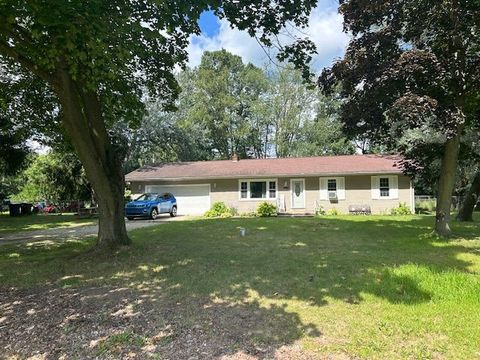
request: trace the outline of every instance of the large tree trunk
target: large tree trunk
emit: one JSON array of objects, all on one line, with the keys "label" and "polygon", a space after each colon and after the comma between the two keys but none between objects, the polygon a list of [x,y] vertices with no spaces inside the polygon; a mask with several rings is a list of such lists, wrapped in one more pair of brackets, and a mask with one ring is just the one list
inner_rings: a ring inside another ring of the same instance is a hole
[{"label": "large tree trunk", "polygon": [[127,234],[124,215],[124,177],[121,166],[121,161],[108,135],[102,114],[100,103],[97,96],[94,92],[87,92],[65,72],[59,70],[58,75],[59,82],[55,90],[59,97],[63,112],[63,124],[85,169],[87,177],[91,184],[95,193],[98,204],[99,218],[99,226],[97,247],[112,248],[122,245],[127,245],[131,242]]},{"label": "large tree trunk", "polygon": [[480,195],[480,171],[475,174],[470,187],[466,195],[464,200],[461,205],[457,218],[460,221],[473,221],[473,212],[476,204]]},{"label": "large tree trunk", "polygon": [[452,194],[455,182],[455,178],[456,172],[460,141],[460,130],[457,135],[451,139],[447,140],[444,150],[441,166],[441,172],[438,184],[438,189],[436,211],[436,215],[435,232],[439,235],[445,237],[449,236],[451,232],[449,225]]}]

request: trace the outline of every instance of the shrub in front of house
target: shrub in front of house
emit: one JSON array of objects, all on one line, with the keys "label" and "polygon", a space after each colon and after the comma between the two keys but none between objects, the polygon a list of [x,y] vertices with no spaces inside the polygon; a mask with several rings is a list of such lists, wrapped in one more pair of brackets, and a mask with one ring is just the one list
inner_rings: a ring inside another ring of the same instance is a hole
[{"label": "shrub in front of house", "polygon": [[326,211],[326,215],[329,216],[338,216],[343,214],[339,211],[339,210],[335,208],[331,208]]},{"label": "shrub in front of house", "polygon": [[221,202],[216,202],[214,203],[213,203],[210,209],[204,215],[204,217],[210,218],[219,217],[224,218],[228,218],[234,216],[236,213],[236,209],[228,207],[225,203]]},{"label": "shrub in front of house", "polygon": [[399,206],[390,210],[391,215],[410,215],[412,214],[411,210],[407,205],[406,203],[400,203]]},{"label": "shrub in front of house", "polygon": [[318,209],[317,207],[315,214],[318,216],[322,216],[326,215],[326,211],[323,207],[319,207]]},{"label": "shrub in front of house", "polygon": [[257,212],[258,216],[262,217],[266,217],[277,216],[278,213],[276,205],[265,201],[265,202],[260,203],[257,208]]}]

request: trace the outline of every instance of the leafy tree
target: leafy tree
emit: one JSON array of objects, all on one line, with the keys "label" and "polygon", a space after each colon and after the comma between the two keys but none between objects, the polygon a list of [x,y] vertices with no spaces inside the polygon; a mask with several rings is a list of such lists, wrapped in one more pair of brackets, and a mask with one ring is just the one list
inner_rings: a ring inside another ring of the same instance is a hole
[{"label": "leafy tree", "polygon": [[305,83],[301,73],[290,66],[286,66],[277,73],[273,74],[270,78],[271,85],[266,102],[270,124],[269,130],[271,134],[275,155],[279,157],[320,155],[352,153],[354,149],[352,145],[344,136],[338,116],[340,104],[339,99],[335,98],[335,93],[330,96],[322,96],[318,94],[318,90],[309,88]]},{"label": "leafy tree", "polygon": [[[128,131],[125,136],[128,140],[128,148],[124,166],[126,173],[144,165],[165,162],[204,160],[211,159],[211,150],[208,145],[207,130],[199,123],[188,121],[188,113],[192,106],[192,93],[189,88],[185,87],[176,103],[178,111],[172,112],[163,111],[160,101],[151,100],[147,104],[147,114],[143,117],[140,127],[132,131]],[[186,86],[186,73],[191,73],[191,70],[187,70],[179,75],[179,86]]]},{"label": "leafy tree", "polygon": [[8,86],[0,86],[0,176],[11,175],[20,169],[25,163],[26,158],[30,151],[26,143],[26,139],[31,135],[29,128],[24,123],[16,124],[12,120],[11,115],[14,110],[14,101],[20,102],[19,99],[14,99],[15,92],[13,91],[11,82],[7,82],[5,76],[3,76],[0,67],[0,81]]},{"label": "leafy tree", "polygon": [[274,152],[277,157],[285,157],[293,155],[292,150],[295,144],[301,140],[301,130],[306,122],[312,120],[314,116],[316,96],[314,91],[307,88],[303,82],[302,74],[291,67],[287,67],[271,75],[271,86],[269,98],[267,102],[270,110],[271,128],[273,136]]},{"label": "leafy tree", "polygon": [[310,89],[303,82],[301,72],[290,66],[283,68],[280,73],[271,73],[268,77],[259,69],[243,63],[240,58],[223,50],[205,54],[201,66],[193,69],[187,69],[176,76],[182,91],[175,104],[177,111],[167,112],[161,110],[161,100],[153,99],[147,102],[148,113],[143,119],[138,130],[125,133],[128,140],[127,170],[148,164],[159,162],[205,160],[221,157],[229,158],[234,151],[242,157],[262,158],[268,156],[303,156],[352,153],[354,149],[351,142],[345,138],[338,116],[340,103],[338,98],[318,95],[318,90]]},{"label": "leafy tree", "polygon": [[79,200],[91,200],[91,189],[82,166],[76,155],[69,153],[50,152],[44,155],[36,155],[33,159],[28,167],[19,176],[23,184],[19,193],[14,196],[15,200],[30,201],[48,200],[53,202]]},{"label": "leafy tree", "polygon": [[470,125],[467,116],[468,104],[475,95],[480,83],[480,75],[478,68],[480,61],[478,27],[480,23],[480,3],[471,1],[391,0],[346,0],[341,2],[340,10],[344,17],[344,29],[353,35],[344,58],[322,73],[318,82],[325,93],[329,93],[340,82],[345,103],[342,108],[342,119],[348,134],[367,137],[374,142],[386,141],[390,148],[400,150],[409,161],[404,164],[414,171],[441,154],[435,231],[441,235],[448,235],[452,191],[454,186],[461,136],[465,128]]},{"label": "leafy tree", "polygon": [[262,70],[250,64],[244,64],[241,58],[224,50],[212,52],[205,52],[199,66],[195,71],[193,94],[193,106],[188,114],[188,122],[201,124],[208,131],[207,138],[210,139],[210,144],[213,154],[221,158],[229,158],[235,153],[244,158],[249,157],[250,150],[259,155],[263,152],[259,134],[261,130],[254,113],[255,104],[259,102],[262,94],[267,90],[267,80]]},{"label": "leafy tree", "polygon": [[[144,110],[141,99],[146,94],[164,99],[168,106],[179,92],[173,73],[177,65],[183,66],[187,58],[186,49],[190,34],[199,33],[197,20],[203,10],[214,9],[220,17],[228,19],[233,26],[257,36],[266,45],[271,44],[270,40],[288,21],[300,26],[307,24],[309,14],[317,1],[311,0],[297,0],[286,2],[278,0],[242,1],[184,1],[134,1],[74,0],[66,2],[57,0],[35,0],[27,1],[5,0],[0,3],[0,68],[13,82],[34,81],[42,104],[23,109],[30,114],[44,114],[39,110],[47,104],[59,110],[62,124],[84,167],[88,178],[96,193],[99,207],[99,227],[98,246],[111,247],[131,243],[126,232],[123,210],[124,180],[122,169],[122,144],[108,130],[119,119],[129,124],[140,120]],[[291,45],[286,46],[278,56],[283,59],[288,58],[299,66],[304,65],[313,49],[311,42],[300,39]],[[29,91],[25,87],[19,91]]]},{"label": "leafy tree", "polygon": [[25,162],[26,158],[30,151],[25,141],[25,137],[23,133],[22,129],[16,129],[12,123],[6,119],[0,117],[0,173],[2,177],[14,173],[19,169],[20,169]]},{"label": "leafy tree", "polygon": [[354,154],[355,148],[352,142],[347,138],[343,132],[343,127],[338,115],[339,111],[340,102],[333,96],[328,97],[324,96],[319,96],[315,108],[315,117],[311,120],[304,123],[299,132],[299,138],[293,145],[290,152],[292,156],[309,156]]}]

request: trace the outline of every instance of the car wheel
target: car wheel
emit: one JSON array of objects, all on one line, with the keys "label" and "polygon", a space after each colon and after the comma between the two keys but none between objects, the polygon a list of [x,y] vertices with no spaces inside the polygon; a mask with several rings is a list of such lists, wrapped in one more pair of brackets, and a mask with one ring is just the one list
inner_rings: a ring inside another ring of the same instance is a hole
[{"label": "car wheel", "polygon": [[130,221],[134,220],[134,217],[128,217],[126,218]]},{"label": "car wheel", "polygon": [[150,217],[153,221],[154,220],[157,218],[158,214],[158,212],[156,208],[154,208],[151,210]]},{"label": "car wheel", "polygon": [[172,217],[176,217],[177,215],[177,206],[173,206],[171,210],[170,215]]}]

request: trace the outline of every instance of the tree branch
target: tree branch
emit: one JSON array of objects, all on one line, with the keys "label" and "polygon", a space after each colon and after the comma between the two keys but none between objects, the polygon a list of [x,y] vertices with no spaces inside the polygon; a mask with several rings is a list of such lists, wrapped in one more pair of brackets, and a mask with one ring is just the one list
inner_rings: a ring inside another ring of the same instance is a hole
[{"label": "tree branch", "polygon": [[56,80],[54,76],[43,70],[39,69],[37,65],[29,59],[17,52],[15,48],[10,46],[4,41],[0,40],[0,55],[5,55],[17,62],[22,66],[41,78],[53,86],[56,84]]}]

